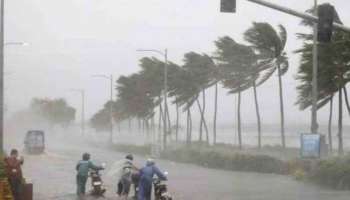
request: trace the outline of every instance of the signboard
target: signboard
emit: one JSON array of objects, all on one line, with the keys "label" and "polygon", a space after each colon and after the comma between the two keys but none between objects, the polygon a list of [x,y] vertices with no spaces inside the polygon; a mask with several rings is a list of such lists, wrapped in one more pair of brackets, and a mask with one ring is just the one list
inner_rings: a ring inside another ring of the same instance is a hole
[{"label": "signboard", "polygon": [[319,134],[308,134],[305,133],[301,134],[301,157],[304,158],[318,158],[320,157],[321,147],[321,135]]}]

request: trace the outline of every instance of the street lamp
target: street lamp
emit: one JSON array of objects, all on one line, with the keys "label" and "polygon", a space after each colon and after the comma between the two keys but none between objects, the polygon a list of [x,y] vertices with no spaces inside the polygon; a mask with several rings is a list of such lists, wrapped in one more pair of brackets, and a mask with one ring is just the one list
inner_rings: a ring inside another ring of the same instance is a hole
[{"label": "street lamp", "polygon": [[136,51],[143,52],[151,52],[159,54],[163,56],[164,56],[164,94],[163,92],[164,98],[164,114],[165,112],[163,119],[164,123],[163,132],[163,142],[164,148],[166,148],[167,136],[167,117],[168,113],[167,100],[167,93],[168,87],[167,83],[168,73],[168,57],[167,59],[168,54],[168,50],[166,49],[163,51],[158,50],[154,49],[139,49]]},{"label": "street lamp", "polygon": [[111,74],[110,76],[104,75],[98,74],[100,75],[94,75],[91,77],[98,78],[102,78],[106,79],[110,81],[110,105],[109,109],[110,113],[110,136],[109,140],[112,144],[113,142],[113,75]]},{"label": "street lamp", "polygon": [[83,137],[85,134],[85,90],[81,89],[70,89],[71,92],[75,92],[80,94],[81,96],[81,131]]}]

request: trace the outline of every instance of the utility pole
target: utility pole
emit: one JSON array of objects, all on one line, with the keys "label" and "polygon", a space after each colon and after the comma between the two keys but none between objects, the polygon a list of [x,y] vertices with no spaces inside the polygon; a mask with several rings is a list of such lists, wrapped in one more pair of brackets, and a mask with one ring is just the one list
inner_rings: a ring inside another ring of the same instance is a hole
[{"label": "utility pole", "polygon": [[0,12],[0,24],[1,22],[0,29],[0,113],[0,153],[3,153],[4,151],[4,0],[0,0],[0,7],[1,5]]},{"label": "utility pole", "polygon": [[[313,61],[312,80],[312,106],[311,129],[311,133],[317,134],[316,133],[318,132],[317,115],[317,111],[318,91],[318,22],[314,22],[313,31]],[[317,0],[314,0],[314,14],[317,18],[318,10],[318,4]]]},{"label": "utility pole", "polygon": [[167,145],[168,123],[167,125],[168,111],[167,101],[168,85],[168,66],[167,49],[165,49],[164,54],[164,60],[165,58],[164,65],[164,107],[165,111],[164,118],[164,129],[163,144],[163,148],[166,149]]}]

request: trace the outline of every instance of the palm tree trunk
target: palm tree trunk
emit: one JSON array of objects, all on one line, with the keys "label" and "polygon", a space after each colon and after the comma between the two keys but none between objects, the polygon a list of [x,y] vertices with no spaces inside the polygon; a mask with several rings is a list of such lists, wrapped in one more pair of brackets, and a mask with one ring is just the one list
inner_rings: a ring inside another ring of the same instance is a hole
[{"label": "palm tree trunk", "polygon": [[255,102],[256,114],[257,118],[258,132],[258,148],[261,148],[261,122],[260,113],[257,94],[256,84],[254,80],[253,84],[254,96]]},{"label": "palm tree trunk", "polygon": [[163,112],[162,105],[160,102],[159,107],[159,117],[158,121],[159,119],[158,124],[159,122],[158,127],[158,139],[159,141],[157,142],[161,142],[162,134],[162,128],[163,116]]},{"label": "palm tree trunk", "polygon": [[218,104],[217,106],[218,102],[217,103],[218,99],[218,83],[216,83],[215,86],[215,96],[214,111],[213,129],[213,143],[215,146],[216,142],[217,133],[216,130],[217,132],[216,128],[217,130],[216,124],[217,126],[217,110]]},{"label": "palm tree trunk", "polygon": [[[197,105],[199,109],[201,115],[201,119],[203,122],[204,127],[207,135],[208,135],[208,129],[206,121],[204,115],[203,110],[198,99],[196,100],[197,104]],[[209,139],[208,137],[206,143],[209,144]]]},{"label": "palm tree trunk", "polygon": [[207,125],[204,119],[206,107],[206,93],[204,88],[203,91],[203,110],[202,108],[203,112],[203,125],[205,126],[206,136],[206,143],[209,144],[209,133]]},{"label": "palm tree trunk", "polygon": [[343,127],[342,128],[343,124],[342,119],[343,118],[342,97],[342,88],[340,87],[338,92],[339,94],[339,101],[338,122],[338,143],[339,141],[338,147],[338,151],[339,155],[343,155],[344,154],[343,145],[343,135],[342,131]]},{"label": "palm tree trunk", "polygon": [[330,110],[329,115],[328,130],[328,138],[329,146],[329,150],[332,154],[333,149],[332,136],[332,125],[333,109],[333,95],[330,100]]},{"label": "palm tree trunk", "polygon": [[190,133],[189,134],[190,130],[189,132],[190,123],[189,119],[190,115],[189,113],[189,109],[187,107],[187,114],[186,129],[186,144],[189,145],[189,135]]},{"label": "palm tree trunk", "polygon": [[176,139],[176,142],[178,142],[178,137],[179,123],[179,106],[177,100],[176,101],[176,131],[175,135]]},{"label": "palm tree trunk", "polygon": [[347,110],[350,116],[350,106],[347,93],[346,86],[343,87],[345,101],[346,103]]},{"label": "palm tree trunk", "polygon": [[282,147],[285,148],[286,146],[285,137],[285,133],[284,116],[284,108],[283,95],[282,78],[281,69],[279,65],[277,66],[278,70],[278,73],[279,87],[280,106],[281,122],[281,137]]},{"label": "palm tree trunk", "polygon": [[189,105],[187,108],[187,125],[186,123],[187,128],[187,132],[186,141],[187,145],[190,145],[191,144],[192,132],[191,134],[192,130],[192,126],[191,111]]},{"label": "palm tree trunk", "polygon": [[191,145],[192,142],[192,116],[190,108],[189,109],[189,125],[190,123],[189,132],[189,141]]},{"label": "palm tree trunk", "polygon": [[238,124],[237,125],[238,135],[239,149],[242,149],[242,142],[241,127],[241,92],[239,88],[238,96],[237,115]]},{"label": "palm tree trunk", "polygon": [[[199,132],[199,140],[201,144],[203,140],[203,121],[202,112],[203,111],[199,110],[201,115],[200,121]],[[204,99],[203,97],[202,103],[204,104]],[[204,97],[204,95],[202,96]]]},{"label": "palm tree trunk", "polygon": [[167,124],[168,128],[167,129],[167,133],[171,134],[172,130],[171,122],[170,118],[169,109],[167,106],[167,113],[166,111],[167,119]]}]

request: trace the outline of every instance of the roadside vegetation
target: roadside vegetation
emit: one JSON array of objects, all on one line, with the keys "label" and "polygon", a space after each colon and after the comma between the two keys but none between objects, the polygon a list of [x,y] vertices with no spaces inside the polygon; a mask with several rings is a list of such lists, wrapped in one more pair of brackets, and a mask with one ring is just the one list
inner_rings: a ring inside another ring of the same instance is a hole
[{"label": "roadside vegetation", "polygon": [[4,163],[4,157],[0,152],[0,180],[4,178],[6,178],[5,170]]},{"label": "roadside vegetation", "polygon": [[[233,171],[254,172],[261,173],[270,173],[284,175],[288,175],[299,181],[304,181],[336,189],[346,190],[350,190],[350,155],[339,157],[334,157],[321,160],[305,160],[297,158],[297,149],[289,149],[290,158],[286,159],[278,158],[274,156],[265,154],[271,152],[281,151],[282,147],[262,147],[262,154],[256,154],[255,150],[240,150],[227,145],[220,145],[213,147],[204,147],[199,144],[195,144],[189,147],[183,146],[180,148],[169,148],[161,153],[160,158],[167,160],[183,163],[193,164],[207,168],[218,169]],[[118,145],[110,147],[116,151],[135,154],[143,156],[147,156],[151,155],[151,145],[145,145],[141,146],[135,145]]]}]

